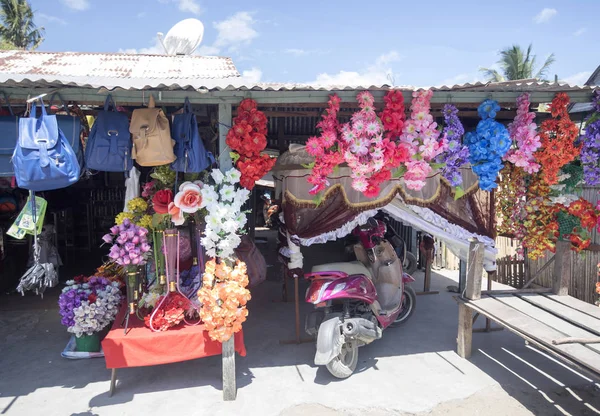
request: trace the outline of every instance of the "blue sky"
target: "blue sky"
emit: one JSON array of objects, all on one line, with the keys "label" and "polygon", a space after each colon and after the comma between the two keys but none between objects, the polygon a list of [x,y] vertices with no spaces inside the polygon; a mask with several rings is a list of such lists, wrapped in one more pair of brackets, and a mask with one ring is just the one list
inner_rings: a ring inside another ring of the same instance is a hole
[{"label": "blue sky", "polygon": [[231,56],[238,68],[250,82],[309,82],[353,84],[381,84],[392,78],[395,85],[422,86],[470,82],[483,79],[477,68],[495,65],[498,50],[511,44],[532,45],[540,63],[553,51],[557,58],[549,74],[567,82],[582,84],[600,63],[600,42],[598,37],[597,18],[600,14],[600,0],[570,0],[438,1],[404,1],[304,0],[299,2],[266,0],[243,1],[237,0],[44,0],[30,0],[36,14],[36,23],[46,28],[46,39],[39,51],[70,51],[160,53],[155,32],[167,32],[172,25],[185,18],[196,17],[204,23],[205,33],[199,54]]}]

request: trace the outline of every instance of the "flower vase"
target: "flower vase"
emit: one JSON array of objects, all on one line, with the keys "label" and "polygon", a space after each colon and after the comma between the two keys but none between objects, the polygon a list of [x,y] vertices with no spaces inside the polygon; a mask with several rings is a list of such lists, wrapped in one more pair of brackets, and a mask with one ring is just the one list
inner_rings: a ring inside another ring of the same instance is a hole
[{"label": "flower vase", "polygon": [[163,250],[165,258],[165,273],[167,278],[168,290],[172,292],[176,291],[176,276],[178,271],[179,239],[179,231],[176,229],[167,229],[164,233],[164,246]]},{"label": "flower vase", "polygon": [[141,296],[139,289],[139,271],[137,266],[131,266],[127,268],[127,283],[126,287],[127,295],[127,300],[129,307],[129,313],[134,314],[139,300]]},{"label": "flower vase", "polygon": [[76,352],[99,352],[101,348],[100,342],[100,338],[98,333],[94,333],[91,335],[83,335],[76,338]]},{"label": "flower vase", "polygon": [[165,261],[163,249],[163,238],[164,232],[158,230],[153,232],[153,242],[155,265],[155,277],[160,285],[166,285],[165,268]]}]

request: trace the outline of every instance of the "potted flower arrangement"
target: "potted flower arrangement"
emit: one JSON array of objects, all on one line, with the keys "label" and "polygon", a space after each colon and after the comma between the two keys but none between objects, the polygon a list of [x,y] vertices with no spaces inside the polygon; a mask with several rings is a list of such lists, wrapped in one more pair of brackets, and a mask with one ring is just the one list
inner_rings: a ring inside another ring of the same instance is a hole
[{"label": "potted flower arrangement", "polygon": [[110,325],[117,315],[122,297],[118,282],[112,282],[103,277],[92,276],[86,279],[79,277],[75,280],[68,281],[59,298],[59,312],[62,317],[61,323],[67,327],[67,331],[75,335],[76,339],[76,347],[78,351],[87,352],[98,352],[100,348],[100,338],[99,333]]}]

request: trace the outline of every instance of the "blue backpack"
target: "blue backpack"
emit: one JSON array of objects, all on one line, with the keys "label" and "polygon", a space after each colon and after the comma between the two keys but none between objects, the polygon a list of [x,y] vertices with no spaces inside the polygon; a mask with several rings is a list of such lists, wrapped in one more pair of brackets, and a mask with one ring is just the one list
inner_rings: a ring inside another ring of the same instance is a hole
[{"label": "blue backpack", "polygon": [[[130,136],[128,115],[116,111],[116,106],[111,95],[108,95],[105,101],[104,110],[98,113],[97,118],[92,127],[86,147],[85,158],[87,168],[101,171],[118,172],[127,172],[133,167],[133,163],[131,155],[132,142]],[[109,108],[112,103],[113,111],[109,111]]]},{"label": "blue backpack", "polygon": [[50,109],[55,96],[58,98],[66,114],[56,114],[57,121],[59,129],[63,132],[67,141],[76,155],[80,165],[83,166],[83,153],[81,147],[81,142],[80,138],[82,129],[83,128],[79,116],[71,113],[68,107],[62,98],[59,93],[54,93],[51,97],[48,106]]},{"label": "blue backpack", "polygon": [[199,134],[196,117],[193,113],[188,98],[185,99],[183,113],[174,115],[174,119],[172,125],[171,136],[175,141],[174,152],[177,158],[172,164],[172,169],[178,172],[188,172],[195,173],[202,172],[211,165],[212,155],[206,151]]},{"label": "blue backpack", "polygon": [[36,104],[34,101],[29,117],[19,118],[19,137],[13,155],[14,173],[19,187],[33,191],[44,191],[62,188],[66,187],[78,181],[80,174],[80,168],[76,155],[59,127],[55,115],[48,115],[42,101],[41,103],[42,117],[36,118]]},{"label": "blue backpack", "polygon": [[18,131],[19,121],[18,117],[13,114],[12,108],[5,93],[3,93],[10,115],[6,115],[0,116],[0,177],[10,177],[14,176],[14,170],[11,160],[18,138]]}]

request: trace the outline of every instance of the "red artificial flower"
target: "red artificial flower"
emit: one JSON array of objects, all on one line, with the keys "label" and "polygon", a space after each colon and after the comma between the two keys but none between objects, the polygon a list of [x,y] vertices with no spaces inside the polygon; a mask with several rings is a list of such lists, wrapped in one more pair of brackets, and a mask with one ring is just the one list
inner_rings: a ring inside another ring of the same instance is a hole
[{"label": "red artificial flower", "polygon": [[93,293],[88,296],[88,300],[90,304],[95,303],[97,299],[97,295]]},{"label": "red artificial flower", "polygon": [[172,190],[168,189],[164,189],[156,192],[152,199],[152,203],[154,210],[157,214],[168,214],[168,207],[171,202],[173,202],[173,194]]},{"label": "red artificial flower", "polygon": [[257,102],[251,99],[245,99],[241,101],[239,105],[239,109],[245,112],[249,112],[249,111],[257,109]]},{"label": "red artificial flower", "polygon": [[362,193],[368,198],[374,198],[378,196],[380,192],[380,188],[379,185],[373,183],[372,184],[370,180],[368,184],[366,190]]},{"label": "red artificial flower", "polygon": [[74,283],[80,284],[85,282],[86,281],[86,277],[83,275],[80,275],[76,276],[72,279],[76,282]]}]

